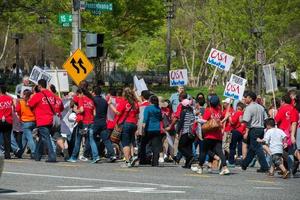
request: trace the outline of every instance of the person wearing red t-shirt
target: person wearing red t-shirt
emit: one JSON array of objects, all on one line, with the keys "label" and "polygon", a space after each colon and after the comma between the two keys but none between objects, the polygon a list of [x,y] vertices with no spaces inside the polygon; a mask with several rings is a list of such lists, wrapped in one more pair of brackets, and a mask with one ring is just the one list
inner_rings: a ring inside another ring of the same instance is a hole
[{"label": "person wearing red t-shirt", "polygon": [[230,98],[226,98],[226,99],[222,101],[223,105],[223,110],[222,115],[223,121],[222,119],[223,129],[223,149],[225,152],[227,158],[228,156],[230,151],[229,148],[231,140],[232,134],[231,136],[231,132],[232,128],[230,123],[228,119],[233,113],[234,111],[233,107],[231,105],[232,101]]},{"label": "person wearing red t-shirt", "polygon": [[37,144],[36,147],[35,158],[36,162],[41,160],[41,156],[42,144],[46,144],[46,145],[48,149],[48,158],[47,162],[56,162],[56,154],[53,147],[51,139],[51,132],[53,120],[53,116],[54,114],[52,110],[54,110],[56,97],[55,96],[52,92],[46,89],[47,84],[46,80],[42,79],[41,78],[38,82],[38,88],[40,92],[34,94],[28,101],[28,106],[33,110],[36,117],[36,122],[38,129],[40,137],[40,139]]},{"label": "person wearing red t-shirt", "polygon": [[[73,150],[72,155],[68,161],[69,162],[76,162],[77,160],[77,156],[79,152],[82,139],[82,135],[87,134],[89,144],[91,148],[92,154],[92,162],[90,163],[97,163],[100,159],[98,150],[94,138],[94,127],[95,105],[93,99],[95,99],[91,95],[86,89],[82,88],[82,91],[83,95],[80,99],[78,103],[78,106],[79,110],[82,114],[83,120],[82,118],[83,129],[83,134],[79,134],[78,133],[76,138],[75,145],[75,146]],[[87,141],[86,144],[87,146]]]},{"label": "person wearing red t-shirt", "polygon": [[232,129],[231,134],[232,132],[232,136],[230,146],[230,151],[229,158],[228,160],[230,165],[234,166],[235,164],[235,160],[236,148],[238,145],[238,154],[239,156],[242,155],[242,147],[241,147],[243,139],[243,135],[245,134],[246,129],[246,125],[243,123],[241,123],[242,117],[244,112],[245,104],[244,104],[241,102],[240,101],[237,105],[237,111],[233,113],[233,114],[230,118],[229,116],[229,121],[231,125]]},{"label": "person wearing red t-shirt", "polygon": [[7,90],[5,85],[1,85],[0,88],[0,133],[0,137],[3,137],[4,142],[5,158],[6,159],[11,159],[10,153],[11,147],[11,135],[13,119],[12,117],[13,105],[13,99],[9,96],[6,94]]},{"label": "person wearing red t-shirt", "polygon": [[275,117],[275,121],[277,122],[279,128],[283,130],[287,136],[287,146],[288,147],[283,150],[289,155],[287,160],[288,166],[288,170],[292,173],[294,158],[296,139],[296,132],[298,120],[298,113],[296,109],[291,105],[291,101],[292,101],[289,95],[284,95],[281,100],[281,105]]},{"label": "person wearing red t-shirt", "polygon": [[125,164],[121,166],[126,167],[131,167],[135,165],[135,162],[139,159],[136,157],[131,157],[132,153],[131,151],[131,147],[133,146],[135,139],[135,133],[137,129],[138,116],[139,112],[139,107],[134,93],[131,89],[127,87],[128,88],[124,88],[123,93],[124,100],[117,106],[116,111],[117,109],[116,116],[116,121],[118,125],[122,124],[123,126],[122,132],[121,135],[121,143],[122,143],[125,160]]},{"label": "person wearing red t-shirt", "polygon": [[[207,153],[210,151],[215,152],[217,156],[221,159],[221,165],[222,169],[220,173],[220,175],[225,175],[230,174],[230,172],[228,168],[227,169],[226,159],[222,149],[222,135],[221,126],[220,129],[216,131],[210,132],[205,133],[204,136],[203,146],[203,150],[200,154],[199,167],[197,171],[196,172],[202,175],[203,171],[203,165],[205,161]],[[211,95],[209,99],[209,107],[206,108],[203,116],[203,120],[207,121],[213,118],[217,120],[221,121],[222,117],[222,112],[220,106],[220,101],[218,96],[216,95]],[[194,169],[191,170],[195,171]]]}]

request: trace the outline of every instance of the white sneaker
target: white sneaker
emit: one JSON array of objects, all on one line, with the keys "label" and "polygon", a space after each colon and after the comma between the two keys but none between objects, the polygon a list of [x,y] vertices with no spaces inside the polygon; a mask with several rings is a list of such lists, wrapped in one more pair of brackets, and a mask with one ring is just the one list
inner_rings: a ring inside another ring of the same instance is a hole
[{"label": "white sneaker", "polygon": [[84,157],[85,156],[81,156],[80,155],[79,160],[84,161],[88,161],[88,158]]},{"label": "white sneaker", "polygon": [[197,172],[199,168],[199,166],[191,166],[191,169],[193,172]]},{"label": "white sneaker", "polygon": [[223,175],[229,175],[230,173],[229,169],[227,168],[223,168],[221,172],[218,174]]},{"label": "white sneaker", "polygon": [[200,166],[196,172],[198,174],[203,174],[203,168],[201,167]]},{"label": "white sneaker", "polygon": [[164,163],[164,158],[160,157],[159,159],[159,163]]}]

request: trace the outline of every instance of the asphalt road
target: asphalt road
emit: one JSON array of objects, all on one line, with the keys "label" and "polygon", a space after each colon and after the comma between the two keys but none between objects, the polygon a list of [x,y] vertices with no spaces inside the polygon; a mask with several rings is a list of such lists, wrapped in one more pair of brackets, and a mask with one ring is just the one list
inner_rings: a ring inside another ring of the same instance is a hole
[{"label": "asphalt road", "polygon": [[217,171],[200,175],[195,174],[190,171],[173,164],[164,164],[160,167],[147,167],[143,166],[131,168],[120,168],[120,162],[114,163],[104,163],[92,164],[83,162],[71,163],[60,162],[54,163],[37,162],[25,159],[15,159],[11,160],[6,160],[3,174],[0,180],[0,199],[6,200],[36,200],[45,199],[66,200],[89,199],[107,199],[138,200],[142,199],[151,200],[189,200],[200,199],[205,200],[218,199],[258,199],[273,199],[299,200],[300,178],[291,178],[285,181],[279,177],[270,178],[263,174],[257,174],[255,168],[251,168],[245,172],[237,168],[232,169],[232,175],[228,176],[221,176],[217,174]]}]

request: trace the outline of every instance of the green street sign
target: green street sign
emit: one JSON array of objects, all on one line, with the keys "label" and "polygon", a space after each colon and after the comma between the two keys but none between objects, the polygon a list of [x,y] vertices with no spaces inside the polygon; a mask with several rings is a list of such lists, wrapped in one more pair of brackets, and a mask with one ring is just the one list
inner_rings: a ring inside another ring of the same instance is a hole
[{"label": "green street sign", "polygon": [[113,10],[113,6],[112,3],[106,2],[82,2],[82,7],[84,7],[84,9],[89,10],[104,11],[111,11]]},{"label": "green street sign", "polygon": [[59,14],[59,24],[62,24],[64,27],[64,24],[71,24],[72,22],[72,15],[67,13],[62,13],[64,14]]}]

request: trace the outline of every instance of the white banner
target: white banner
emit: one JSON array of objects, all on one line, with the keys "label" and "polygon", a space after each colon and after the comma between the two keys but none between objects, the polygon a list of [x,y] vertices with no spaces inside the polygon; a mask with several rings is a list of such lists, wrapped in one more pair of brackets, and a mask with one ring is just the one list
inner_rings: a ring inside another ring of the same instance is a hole
[{"label": "white banner", "polygon": [[278,90],[277,84],[277,80],[275,70],[275,63],[271,64],[265,65],[263,67],[263,71],[265,79],[266,94],[267,93],[274,92]]},{"label": "white banner", "polygon": [[245,88],[247,80],[234,74],[232,74],[229,82],[227,82],[224,92],[224,96],[227,97],[237,100],[242,100],[244,91],[245,91]]},{"label": "white banner", "polygon": [[212,48],[208,58],[207,61],[207,63],[219,68],[220,69],[225,71],[229,71],[231,64],[234,58],[234,57],[230,55],[216,49]]},{"label": "white banner", "polygon": [[170,86],[180,86],[187,85],[188,83],[188,76],[187,69],[181,69],[177,70],[170,70],[169,72],[170,82]]}]

